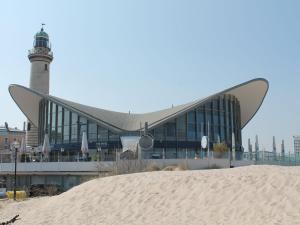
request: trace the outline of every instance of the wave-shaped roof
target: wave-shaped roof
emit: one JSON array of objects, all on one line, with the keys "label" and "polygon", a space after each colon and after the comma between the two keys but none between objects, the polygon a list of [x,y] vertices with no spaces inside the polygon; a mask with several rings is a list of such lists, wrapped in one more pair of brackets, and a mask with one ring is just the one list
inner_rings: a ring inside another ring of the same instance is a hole
[{"label": "wave-shaped roof", "polygon": [[240,102],[241,114],[241,127],[243,128],[251,119],[259,109],[267,93],[269,85],[267,80],[262,78],[257,78],[225,90],[205,98],[181,105],[159,111],[141,114],[133,114],[116,112],[84,105],[49,95],[42,94],[34,90],[19,85],[13,84],[9,86],[9,91],[12,97],[20,109],[35,126],[38,126],[39,104],[40,100],[44,98],[52,101],[64,107],[99,123],[108,128],[117,132],[126,131],[137,131],[141,129],[141,123],[143,130],[143,125],[148,121],[148,127],[152,128],[162,123],[179,116],[184,113],[195,108],[196,108],[215,97],[225,94],[230,94],[235,96]]}]

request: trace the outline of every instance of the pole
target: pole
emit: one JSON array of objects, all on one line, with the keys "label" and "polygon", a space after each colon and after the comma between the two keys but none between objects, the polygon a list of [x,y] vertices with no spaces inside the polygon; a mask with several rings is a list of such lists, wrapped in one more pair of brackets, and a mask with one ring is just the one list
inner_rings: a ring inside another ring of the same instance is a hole
[{"label": "pole", "polygon": [[207,155],[208,161],[208,169],[209,167],[209,163],[210,151],[210,147],[209,132],[209,121],[208,119],[207,128],[207,149],[208,157]]},{"label": "pole", "polygon": [[116,169],[116,176],[118,173],[118,159],[117,152],[117,148],[115,148],[115,155]]},{"label": "pole", "polygon": [[187,147],[186,149],[186,155],[185,160],[186,164],[186,168],[188,168],[188,158]]},{"label": "pole", "polygon": [[15,163],[14,178],[14,199],[16,202],[16,178],[17,164],[17,148],[15,148]]},{"label": "pole", "polygon": [[229,149],[228,153],[229,163],[229,168],[231,168],[231,148],[227,148]]}]

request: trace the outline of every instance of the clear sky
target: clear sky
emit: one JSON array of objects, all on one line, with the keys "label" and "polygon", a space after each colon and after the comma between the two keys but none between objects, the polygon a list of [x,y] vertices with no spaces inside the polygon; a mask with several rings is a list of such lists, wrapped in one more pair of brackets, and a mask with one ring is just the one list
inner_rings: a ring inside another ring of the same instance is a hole
[{"label": "clear sky", "polygon": [[232,0],[208,1],[177,0],[95,1],[10,1],[0,2],[0,51],[0,100],[1,104],[0,123],[8,122],[10,126],[21,127],[25,117],[14,103],[7,90],[9,84],[14,83],[29,86],[30,64],[26,51],[32,48],[33,36],[41,28],[40,23],[46,23],[45,29],[50,36],[54,58],[51,66],[50,93],[55,96],[98,107],[118,111],[138,113],[154,111],[198,99],[254,78],[261,77],[266,78],[270,84],[270,89],[261,108],[253,119],[243,130],[243,144],[246,149],[249,136],[254,144],[255,133],[259,136],[261,148],[271,149],[272,143],[272,135],[276,136],[278,151],[281,139],[285,139],[287,149],[293,151],[292,136],[300,133],[300,41],[300,1],[284,1],[266,0],[236,1]]}]

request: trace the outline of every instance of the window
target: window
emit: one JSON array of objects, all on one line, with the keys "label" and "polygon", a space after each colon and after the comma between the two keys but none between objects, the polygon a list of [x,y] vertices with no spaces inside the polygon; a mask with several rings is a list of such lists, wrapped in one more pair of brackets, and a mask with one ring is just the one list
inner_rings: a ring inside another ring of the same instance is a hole
[{"label": "window", "polygon": [[48,65],[46,63],[44,66],[45,71],[48,71]]},{"label": "window", "polygon": [[60,144],[61,142],[62,144],[62,127],[57,127],[57,130],[56,143]]},{"label": "window", "polygon": [[55,143],[56,131],[56,114],[57,110],[56,112],[57,105],[54,103],[52,103],[52,121],[51,128],[50,139],[51,143]]},{"label": "window", "polygon": [[58,122],[58,125],[56,126],[62,126],[62,118],[63,114],[62,111],[62,107],[60,106],[58,106],[58,120],[57,118]]},{"label": "window", "polygon": [[183,115],[178,118],[177,119],[177,126],[176,124],[177,130],[177,136],[178,140],[186,140],[186,114]]},{"label": "window", "polygon": [[198,108],[197,111],[197,139],[200,140],[201,140],[202,136],[204,136],[204,121],[205,123],[204,114],[204,110],[202,108]]},{"label": "window", "polygon": [[215,125],[216,126],[213,126],[214,131],[213,132],[213,137],[212,138],[214,142],[218,142],[221,141],[221,138],[219,134],[219,126]]},{"label": "window", "polygon": [[114,133],[109,131],[109,141],[118,141],[119,139],[119,135],[115,134]]},{"label": "window", "polygon": [[69,143],[70,129],[70,111],[69,111],[65,109],[64,112],[64,125],[63,138],[63,142],[65,143]]},{"label": "window", "polygon": [[223,142],[224,142],[225,138],[225,128],[221,126],[220,131],[220,141]]},{"label": "window", "polygon": [[97,124],[92,122],[90,122],[88,128],[88,140],[91,141],[97,141]]},{"label": "window", "polygon": [[164,126],[162,126],[164,125],[160,126],[154,129],[154,131],[155,139],[159,141],[163,141],[165,136],[164,135]]},{"label": "window", "polygon": [[78,115],[75,113],[71,113],[71,142],[77,142],[78,140]]},{"label": "window", "polygon": [[214,111],[213,114],[213,123],[214,125],[218,125],[219,123],[219,116],[217,111]]},{"label": "window", "polygon": [[70,111],[65,109],[64,110],[64,126],[70,126]]},{"label": "window", "polygon": [[173,120],[171,121],[167,123],[166,122],[165,128],[166,126],[166,140],[176,140],[176,124],[175,120]]},{"label": "window", "polygon": [[63,140],[64,143],[69,143],[69,139],[71,138],[69,138],[70,134],[69,136],[70,132],[70,126],[66,126],[64,127]]},{"label": "window", "polygon": [[196,136],[196,126],[195,115],[195,111],[190,111],[189,113],[188,111],[187,117],[188,121],[187,126],[188,130],[187,128],[187,134],[188,140],[195,140]]},{"label": "window", "polygon": [[223,126],[224,126],[224,121],[225,113],[224,112],[220,112],[220,125]]},{"label": "window", "polygon": [[168,159],[172,159],[177,158],[177,155],[176,148],[166,148],[165,151],[165,158]]},{"label": "window", "polygon": [[83,133],[83,132],[87,133],[85,134],[88,135],[87,132],[87,119],[85,118],[80,116],[79,119],[79,126],[80,134],[79,132],[80,136],[80,140],[82,139]]},{"label": "window", "polygon": [[108,140],[108,130],[99,126],[98,127],[98,141],[101,142],[107,142]]},{"label": "window", "polygon": [[206,120],[205,122],[210,124],[211,126],[212,122],[212,118],[211,120],[212,112],[211,107],[211,103],[212,102],[208,103],[205,105],[206,117],[205,116]]}]

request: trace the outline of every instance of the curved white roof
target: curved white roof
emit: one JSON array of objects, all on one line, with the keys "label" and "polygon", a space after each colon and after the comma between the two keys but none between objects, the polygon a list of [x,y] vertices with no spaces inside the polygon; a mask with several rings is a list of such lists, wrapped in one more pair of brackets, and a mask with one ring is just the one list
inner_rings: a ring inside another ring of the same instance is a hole
[{"label": "curved white roof", "polygon": [[144,125],[147,121],[149,128],[152,128],[163,122],[179,116],[179,115],[184,113],[201,105],[207,101],[219,95],[228,94],[234,95],[240,101],[241,115],[241,126],[242,128],[248,123],[258,110],[260,107],[268,90],[269,85],[267,80],[261,78],[257,78],[225,90],[205,98],[181,105],[159,111],[141,114],[133,114],[110,111],[80,104],[48,95],[43,94],[36,91],[19,85],[13,84],[9,86],[9,92],[16,103],[21,110],[32,123],[36,126],[38,125],[38,117],[39,101],[44,98],[52,101],[99,123],[108,128],[117,132],[124,131],[136,131],[141,129],[140,124]]}]

